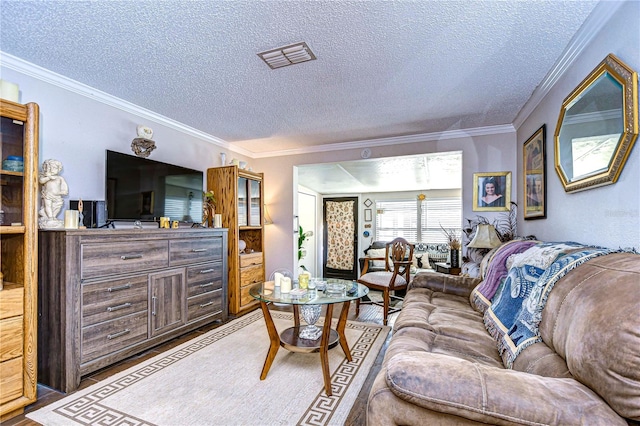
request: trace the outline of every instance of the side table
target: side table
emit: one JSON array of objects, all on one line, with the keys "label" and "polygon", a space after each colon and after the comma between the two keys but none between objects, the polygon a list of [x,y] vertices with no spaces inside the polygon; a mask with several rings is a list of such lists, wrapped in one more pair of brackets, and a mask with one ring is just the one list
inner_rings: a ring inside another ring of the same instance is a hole
[{"label": "side table", "polygon": [[453,275],[459,275],[461,272],[461,268],[453,268],[447,263],[437,263],[439,262],[435,263],[436,271],[437,272]]},{"label": "side table", "polygon": [[[321,291],[317,291],[313,297],[308,294],[300,297],[292,297],[290,293],[280,294],[280,288],[276,290],[273,280],[257,284],[250,288],[249,294],[260,302],[270,340],[270,347],[261,374],[260,379],[265,381],[271,365],[280,347],[293,352],[320,352],[320,359],[322,367],[326,396],[332,396],[331,382],[328,359],[328,349],[339,343],[345,354],[346,359],[351,362],[352,358],[345,334],[345,329],[350,303],[368,294],[368,287],[358,283],[356,293],[330,296]],[[276,303],[292,305],[294,314],[294,326],[286,329],[282,333],[278,333],[268,307],[268,303]],[[337,326],[335,330],[331,328],[331,322],[333,315],[333,308],[335,304],[341,304],[342,308]],[[347,288],[351,287],[352,281],[336,279],[327,279],[328,284],[342,284]],[[320,315],[322,306],[326,306],[325,323],[321,328],[315,325]],[[320,331],[320,336],[316,338],[304,336],[310,331]],[[308,326],[300,326],[299,314],[301,310]]]}]

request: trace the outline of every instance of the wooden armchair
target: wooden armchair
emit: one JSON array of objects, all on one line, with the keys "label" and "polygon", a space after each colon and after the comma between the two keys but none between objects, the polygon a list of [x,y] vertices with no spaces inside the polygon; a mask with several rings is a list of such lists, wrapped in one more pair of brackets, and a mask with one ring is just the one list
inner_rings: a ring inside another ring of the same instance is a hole
[{"label": "wooden armchair", "polygon": [[[370,262],[364,262],[363,272],[357,281],[372,290],[382,291],[383,295],[383,323],[387,326],[388,315],[400,309],[390,309],[390,302],[391,298],[398,299],[403,299],[393,294],[397,290],[402,290],[406,289],[410,281],[410,272],[413,258],[414,246],[402,238],[396,238],[385,245],[385,258],[370,258],[367,260],[385,260],[385,271],[368,272],[368,266]],[[359,314],[360,303],[371,303],[380,305],[381,304],[373,301],[364,301],[356,300],[356,315]]]}]

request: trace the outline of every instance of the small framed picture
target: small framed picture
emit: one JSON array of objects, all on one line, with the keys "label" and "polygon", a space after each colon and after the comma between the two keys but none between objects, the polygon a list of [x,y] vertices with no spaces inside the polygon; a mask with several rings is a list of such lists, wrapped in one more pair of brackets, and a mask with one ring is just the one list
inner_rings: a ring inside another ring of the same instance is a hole
[{"label": "small framed picture", "polygon": [[523,145],[523,175],[524,193],[524,218],[525,220],[546,218],[546,155],[545,151],[546,139],[546,126],[543,124]]},{"label": "small framed picture", "polygon": [[371,222],[372,220],[372,210],[370,209],[365,209],[364,212],[364,220],[367,222]]},{"label": "small framed picture", "polygon": [[511,192],[511,172],[487,172],[485,173],[474,173],[473,191],[473,211],[509,211],[511,200],[510,196]]},{"label": "small framed picture", "polygon": [[367,207],[372,207],[370,206],[374,203],[368,198],[364,201],[364,205]]}]

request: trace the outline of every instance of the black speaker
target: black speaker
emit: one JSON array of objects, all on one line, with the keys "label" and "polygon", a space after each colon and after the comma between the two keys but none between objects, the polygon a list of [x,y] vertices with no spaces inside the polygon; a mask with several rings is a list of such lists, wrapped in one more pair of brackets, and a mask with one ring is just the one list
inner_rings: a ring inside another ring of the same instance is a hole
[{"label": "black speaker", "polygon": [[[107,218],[106,206],[105,201],[95,200],[82,200],[83,206],[83,224],[88,228],[97,228],[106,224]],[[70,200],[70,210],[78,210],[78,206],[79,200]]]}]

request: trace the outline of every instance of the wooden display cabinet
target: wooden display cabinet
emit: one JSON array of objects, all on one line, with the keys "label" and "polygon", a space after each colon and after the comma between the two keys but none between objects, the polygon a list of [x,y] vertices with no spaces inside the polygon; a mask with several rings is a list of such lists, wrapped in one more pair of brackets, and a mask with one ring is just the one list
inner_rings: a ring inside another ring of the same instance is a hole
[{"label": "wooden display cabinet", "polygon": [[[215,212],[222,215],[222,226],[229,229],[228,254],[229,276],[228,280],[229,314],[241,315],[258,307],[258,302],[249,295],[249,288],[255,284],[265,281],[264,252],[264,187],[263,174],[240,169],[235,165],[207,169],[207,190],[213,190],[216,200]],[[246,248],[241,253],[240,246],[240,241],[244,241]]]},{"label": "wooden display cabinet", "polygon": [[24,165],[23,171],[0,170],[0,210],[2,210],[0,228],[0,269],[3,275],[3,287],[0,291],[0,422],[24,412],[24,407],[36,401],[37,379],[37,236],[38,150],[39,108],[34,102],[24,105],[0,99],[0,160],[4,160],[9,156],[23,157]]}]

